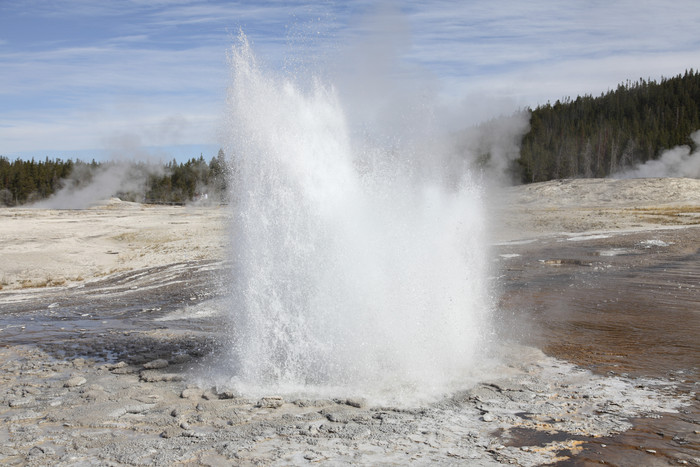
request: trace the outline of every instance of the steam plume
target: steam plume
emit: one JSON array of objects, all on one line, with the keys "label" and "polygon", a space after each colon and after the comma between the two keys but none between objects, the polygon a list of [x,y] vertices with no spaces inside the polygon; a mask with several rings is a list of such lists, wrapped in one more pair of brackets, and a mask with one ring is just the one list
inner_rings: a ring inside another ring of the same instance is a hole
[{"label": "steam plume", "polygon": [[112,161],[98,165],[86,164],[80,162],[76,163],[71,174],[63,183],[63,187],[48,199],[36,203],[33,207],[49,209],[84,209],[122,193],[137,193],[142,194],[145,190],[149,175],[163,173],[163,167],[159,157],[148,152],[142,144],[141,136],[133,133],[114,134],[103,142]]},{"label": "steam plume", "polygon": [[666,151],[657,160],[650,160],[633,168],[622,171],[612,175],[612,178],[654,178],[661,177],[700,178],[700,144],[700,130],[699,130],[690,135],[696,146],[695,152],[687,145],[676,147]]},{"label": "steam plume", "polygon": [[121,161],[119,162],[111,162],[97,166],[81,163],[76,163],[70,177],[63,181],[63,187],[49,198],[34,204],[35,208],[52,209],[85,209],[102,201],[118,194],[132,192],[143,193],[149,174],[163,170],[154,165],[138,165],[132,162]]}]

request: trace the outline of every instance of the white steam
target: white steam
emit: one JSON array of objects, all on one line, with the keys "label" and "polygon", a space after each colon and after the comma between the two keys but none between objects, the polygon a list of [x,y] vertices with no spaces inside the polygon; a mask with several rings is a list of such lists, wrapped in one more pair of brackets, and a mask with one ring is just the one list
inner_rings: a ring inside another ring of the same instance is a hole
[{"label": "white steam", "polygon": [[156,165],[137,164],[129,161],[121,161],[119,162],[110,162],[95,166],[82,163],[76,163],[70,176],[63,181],[63,187],[47,199],[34,203],[32,207],[44,209],[85,209],[117,195],[119,193],[143,193],[149,174],[162,172],[162,168]]},{"label": "white steam", "polygon": [[676,147],[666,151],[656,160],[650,160],[644,163],[612,175],[611,178],[661,178],[666,177],[689,178],[700,179],[700,130],[699,130],[690,135],[696,146],[695,151],[685,145]]},{"label": "white steam", "polygon": [[[48,209],[84,209],[100,203],[121,193],[135,194],[137,198],[142,198],[150,175],[163,175],[165,170],[161,161],[164,157],[165,153],[155,153],[144,146],[141,133],[124,132],[112,134],[102,140],[110,161],[99,164],[91,164],[76,162],[72,171],[68,178],[62,181],[62,187],[49,198],[33,204],[33,207]],[[156,128],[150,131],[152,140],[154,135],[165,138],[172,132],[176,133],[182,129],[184,124],[181,119],[173,117],[162,121]]]},{"label": "white steam", "polygon": [[342,103],[354,144],[359,152],[371,152],[374,146],[392,147],[397,151],[410,148],[413,153],[413,168],[418,171],[444,177],[457,178],[467,170],[480,174],[485,182],[500,185],[509,184],[513,181],[512,164],[520,155],[520,142],[529,128],[530,112],[518,111],[515,103],[471,95],[468,99],[456,98],[430,70],[420,66],[410,60],[414,53],[410,25],[397,9],[384,5],[358,21],[359,35],[347,41],[331,63],[331,70],[328,74]]},{"label": "white steam", "polygon": [[478,126],[454,134],[452,138],[456,154],[468,161],[470,169],[481,173],[486,180],[497,185],[509,185],[516,181],[517,175],[513,167],[514,161],[520,157],[520,146],[523,136],[530,129],[530,112],[523,110],[508,116],[502,116],[483,123]]}]

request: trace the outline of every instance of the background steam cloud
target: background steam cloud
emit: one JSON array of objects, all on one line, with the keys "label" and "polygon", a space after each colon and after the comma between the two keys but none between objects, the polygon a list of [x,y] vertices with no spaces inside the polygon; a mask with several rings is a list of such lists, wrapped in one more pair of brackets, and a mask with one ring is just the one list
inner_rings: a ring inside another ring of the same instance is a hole
[{"label": "background steam cloud", "polygon": [[34,204],[33,207],[48,209],[84,209],[120,193],[137,192],[143,192],[149,175],[153,173],[162,172],[162,168],[155,164],[147,165],[126,161],[118,161],[95,167],[88,164],[80,163],[76,164],[69,178],[65,180],[63,188],[46,200]]},{"label": "background steam cloud", "polygon": [[659,159],[654,160],[650,160],[633,168],[621,171],[613,175],[612,178],[645,178],[668,177],[691,178],[700,179],[700,130],[691,134],[691,138],[695,144],[696,149],[693,151],[689,146],[683,145],[663,152]]},{"label": "background steam cloud", "polygon": [[354,139],[355,149],[365,160],[360,163],[371,164],[374,146],[391,147],[399,158],[411,154],[413,171],[442,180],[456,179],[466,172],[478,173],[485,182],[499,185],[510,184],[513,180],[510,170],[513,162],[520,154],[520,142],[529,128],[530,112],[518,110],[516,102],[505,98],[497,101],[486,96],[472,95],[467,99],[453,100],[445,90],[446,83],[427,69],[410,60],[414,38],[410,23],[400,10],[386,5],[369,12],[366,16],[356,18],[356,30],[362,32],[342,46],[331,62],[329,77],[342,102]]},{"label": "background steam cloud", "polygon": [[80,162],[76,163],[69,177],[63,181],[63,187],[48,199],[35,203],[33,207],[51,209],[85,209],[99,202],[122,193],[144,193],[149,176],[161,174],[165,171],[159,156],[151,153],[143,147],[141,137],[135,133],[124,133],[115,135],[105,140],[105,145],[108,149],[111,161],[97,166]]}]

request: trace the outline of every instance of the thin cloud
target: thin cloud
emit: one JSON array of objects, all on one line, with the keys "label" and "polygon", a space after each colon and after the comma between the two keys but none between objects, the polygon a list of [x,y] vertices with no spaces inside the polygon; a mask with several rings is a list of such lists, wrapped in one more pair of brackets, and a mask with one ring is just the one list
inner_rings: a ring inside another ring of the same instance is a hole
[{"label": "thin cloud", "polygon": [[414,45],[408,58],[413,62],[422,63],[442,77],[451,98],[468,95],[513,96],[519,103],[532,106],[563,97],[586,93],[597,95],[620,82],[640,77],[656,79],[682,72],[700,61],[700,40],[695,31],[700,14],[691,2],[660,4],[645,2],[577,2],[563,7],[555,2],[514,2],[496,9],[491,2],[472,2],[457,5],[439,1],[430,3],[430,8],[423,8],[416,2],[407,5],[413,27]]},{"label": "thin cloud", "polygon": [[85,94],[89,99],[92,93],[113,95],[117,92],[141,94],[149,93],[209,91],[214,86],[221,85],[225,76],[221,56],[208,48],[196,48],[165,52],[158,50],[112,47],[76,47],[41,52],[9,55],[0,55],[0,65],[5,71],[0,78],[0,94],[21,94],[34,95],[47,92]]},{"label": "thin cloud", "polygon": [[[95,144],[91,131],[104,131],[103,121],[124,129],[181,115],[189,122],[216,122],[220,114],[228,72],[225,54],[239,28],[245,31],[261,60],[273,67],[315,66],[336,60],[346,44],[357,43],[370,36],[367,19],[377,10],[374,2],[256,1],[142,0],[117,0],[109,3],[86,0],[0,2],[0,96],[3,106],[0,154],[30,148],[38,141],[49,142],[53,139],[65,148]],[[700,36],[695,32],[700,16],[695,0],[683,0],[671,3],[624,0],[562,3],[558,1],[509,2],[436,0],[431,2],[409,0],[391,3],[382,20],[389,25],[401,25],[400,31],[375,38],[377,56],[388,46],[401,62],[392,78],[409,83],[431,75],[435,89],[445,101],[460,102],[466,110],[475,95],[481,99],[470,107],[486,106],[482,102],[498,102],[492,107],[503,113],[507,101],[516,106],[533,106],[563,97],[586,93],[597,95],[625,80],[676,75],[700,62]],[[412,89],[411,85],[397,82],[386,89]],[[201,127],[187,137],[202,137]],[[51,34],[52,24],[61,32]],[[66,24],[87,26],[71,29]]]}]

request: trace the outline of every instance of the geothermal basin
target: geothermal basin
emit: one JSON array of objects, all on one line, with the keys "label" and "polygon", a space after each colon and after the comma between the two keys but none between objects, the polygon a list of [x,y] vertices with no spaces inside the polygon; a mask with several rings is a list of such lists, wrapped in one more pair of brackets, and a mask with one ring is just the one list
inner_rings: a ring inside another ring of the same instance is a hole
[{"label": "geothermal basin", "polygon": [[2,209],[0,325],[0,457],[7,464],[50,465],[110,464],[115,465],[254,465],[358,464],[575,465],[604,462],[615,465],[699,465],[700,452],[698,384],[700,319],[698,309],[700,182],[687,179],[641,179],[637,180],[567,180],[517,187],[489,194],[491,275],[497,290],[491,353],[473,364],[468,379],[428,399],[382,400],[355,391],[319,392],[242,391],[240,386],[224,384],[219,376],[230,343],[227,288],[231,262],[226,250],[231,210],[221,207],[161,207],[113,201],[85,210]]}]

